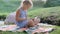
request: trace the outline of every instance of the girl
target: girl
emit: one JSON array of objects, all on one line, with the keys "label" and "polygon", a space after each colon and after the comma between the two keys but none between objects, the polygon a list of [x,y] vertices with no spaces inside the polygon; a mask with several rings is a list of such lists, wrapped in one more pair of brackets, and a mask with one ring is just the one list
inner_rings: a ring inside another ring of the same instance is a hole
[{"label": "girl", "polygon": [[23,28],[27,26],[33,27],[35,25],[33,20],[29,20],[28,22],[27,15],[27,11],[32,5],[32,3],[30,1],[26,0],[22,2],[21,8],[18,9],[16,13],[16,24],[19,28]]}]

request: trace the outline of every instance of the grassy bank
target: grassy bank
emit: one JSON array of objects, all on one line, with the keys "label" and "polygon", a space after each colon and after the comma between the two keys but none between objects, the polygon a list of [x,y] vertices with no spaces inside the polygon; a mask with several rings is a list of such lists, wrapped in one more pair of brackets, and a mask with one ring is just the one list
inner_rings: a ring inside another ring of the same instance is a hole
[{"label": "grassy bank", "polygon": [[29,12],[28,11],[28,15],[34,17],[32,16],[37,16],[44,17],[51,16],[52,15],[60,17],[60,7],[52,7],[48,8],[36,8],[36,9]]}]

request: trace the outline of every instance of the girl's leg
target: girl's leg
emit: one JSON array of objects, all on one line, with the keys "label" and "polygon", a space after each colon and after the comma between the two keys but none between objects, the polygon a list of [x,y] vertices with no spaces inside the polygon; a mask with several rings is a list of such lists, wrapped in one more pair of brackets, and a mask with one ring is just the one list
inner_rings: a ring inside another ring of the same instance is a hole
[{"label": "girl's leg", "polygon": [[35,25],[34,21],[33,20],[29,20],[28,23],[28,27],[34,27]]},{"label": "girl's leg", "polygon": [[38,24],[40,22],[36,21],[35,21],[31,19],[31,20],[28,21],[28,26],[32,27]]}]

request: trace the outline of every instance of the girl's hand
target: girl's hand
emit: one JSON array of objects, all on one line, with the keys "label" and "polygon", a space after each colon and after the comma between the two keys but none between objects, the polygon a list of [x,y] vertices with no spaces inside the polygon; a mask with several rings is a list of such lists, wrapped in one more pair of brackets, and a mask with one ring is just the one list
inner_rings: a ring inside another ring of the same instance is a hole
[{"label": "girl's hand", "polygon": [[24,17],[23,20],[27,20],[28,19]]}]

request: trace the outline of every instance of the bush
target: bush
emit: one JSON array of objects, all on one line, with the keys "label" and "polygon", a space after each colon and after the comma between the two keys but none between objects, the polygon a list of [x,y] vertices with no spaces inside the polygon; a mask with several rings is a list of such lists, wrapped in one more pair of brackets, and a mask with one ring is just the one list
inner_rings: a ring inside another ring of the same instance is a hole
[{"label": "bush", "polygon": [[0,20],[5,20],[6,19],[6,15],[0,15]]},{"label": "bush", "polygon": [[46,23],[54,25],[56,25],[60,26],[60,18],[59,20],[58,16],[50,16],[42,18],[41,19],[41,23]]}]

